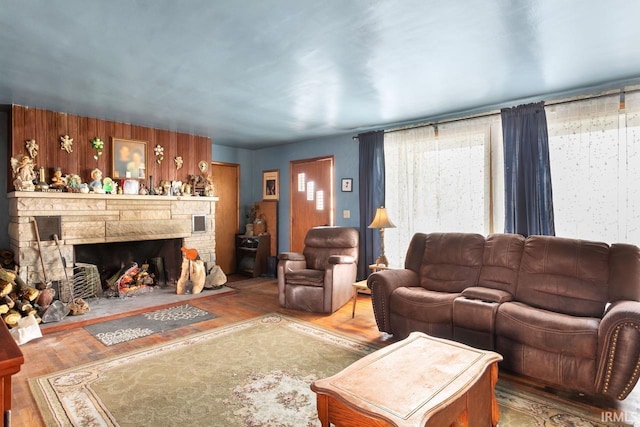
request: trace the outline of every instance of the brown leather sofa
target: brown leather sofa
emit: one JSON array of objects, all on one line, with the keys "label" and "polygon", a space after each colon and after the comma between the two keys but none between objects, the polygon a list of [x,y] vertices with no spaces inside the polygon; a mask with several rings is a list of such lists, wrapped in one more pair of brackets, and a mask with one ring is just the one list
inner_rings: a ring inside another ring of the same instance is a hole
[{"label": "brown leather sofa", "polygon": [[380,271],[368,278],[378,330],[403,338],[413,331],[420,331],[436,336],[455,340],[481,348],[495,350],[503,355],[502,368],[557,386],[589,394],[601,394],[623,400],[637,383],[640,371],[640,248],[627,244],[612,244],[556,237],[506,234],[483,235],[464,233],[418,233],[413,237],[408,250],[404,269]]},{"label": "brown leather sofa", "polygon": [[349,227],[316,227],[309,230],[305,237],[305,245],[303,253],[286,252],[280,253],[277,269],[279,296],[279,302],[282,307],[319,313],[332,313],[341,307],[352,298],[353,292],[352,285],[355,281],[357,272],[359,233],[357,229]]}]

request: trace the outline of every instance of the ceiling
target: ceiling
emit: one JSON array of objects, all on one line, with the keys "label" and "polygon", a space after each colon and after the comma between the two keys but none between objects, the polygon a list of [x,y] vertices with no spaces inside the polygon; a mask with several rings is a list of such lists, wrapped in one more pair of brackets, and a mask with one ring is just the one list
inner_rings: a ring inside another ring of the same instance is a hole
[{"label": "ceiling", "polygon": [[630,0],[543,0],[539,1],[505,0],[452,1],[418,0],[70,0],[0,0],[0,103],[22,105],[208,136],[217,144],[254,148],[337,134],[352,133],[504,105],[590,87],[620,85],[640,78],[640,1]]}]

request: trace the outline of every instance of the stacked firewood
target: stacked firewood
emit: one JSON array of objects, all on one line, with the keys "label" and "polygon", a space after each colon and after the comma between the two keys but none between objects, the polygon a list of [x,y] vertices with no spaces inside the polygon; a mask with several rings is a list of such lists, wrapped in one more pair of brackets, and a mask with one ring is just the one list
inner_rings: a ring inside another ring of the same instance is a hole
[{"label": "stacked firewood", "polygon": [[16,326],[21,318],[30,315],[34,315],[39,324],[41,320],[39,314],[39,310],[41,307],[38,303],[38,299],[42,292],[37,289],[26,285],[24,282],[14,271],[6,269],[0,267],[0,315],[9,328]]}]

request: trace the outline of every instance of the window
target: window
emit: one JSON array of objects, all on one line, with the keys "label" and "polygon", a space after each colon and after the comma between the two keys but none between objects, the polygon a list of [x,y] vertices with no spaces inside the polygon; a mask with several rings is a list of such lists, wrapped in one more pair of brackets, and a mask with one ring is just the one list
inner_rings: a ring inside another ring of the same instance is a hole
[{"label": "window", "polygon": [[[494,231],[497,224],[501,232],[503,228],[503,185],[502,136],[499,115],[486,118],[472,119],[439,125],[437,133],[432,126],[385,133],[386,195],[386,206],[391,219],[398,227],[385,230],[385,251],[392,266],[404,265],[404,257],[411,238],[417,232],[456,231],[486,234]],[[498,200],[492,200],[492,195],[499,195]]]},{"label": "window", "polygon": [[307,182],[306,197],[308,201],[313,201],[314,199],[315,184],[314,181],[309,181]]},{"label": "window", "polygon": [[324,192],[323,190],[320,190],[316,191],[316,210],[322,211],[323,209],[324,211]]},{"label": "window", "polygon": [[[504,232],[504,167],[501,122],[499,114],[491,117],[463,120],[439,125],[437,133],[433,125],[385,133],[386,205],[390,218],[398,227],[385,230],[386,254],[392,266],[402,266],[411,237],[418,232],[473,232],[484,234]],[[549,136],[551,172],[556,236],[611,242],[640,243],[640,100],[640,92],[626,93],[623,109],[620,94],[545,106]]]},{"label": "window", "polygon": [[546,107],[548,127],[556,234],[560,236],[602,241],[609,243],[622,242],[640,244],[640,193],[637,186],[640,181],[640,93],[626,95],[626,109],[620,109],[620,94]]}]

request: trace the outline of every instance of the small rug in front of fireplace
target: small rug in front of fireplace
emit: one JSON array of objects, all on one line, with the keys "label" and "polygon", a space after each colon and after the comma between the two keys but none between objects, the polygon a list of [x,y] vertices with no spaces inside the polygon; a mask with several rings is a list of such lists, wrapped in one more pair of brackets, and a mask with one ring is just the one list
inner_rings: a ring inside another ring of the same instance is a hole
[{"label": "small rug in front of fireplace", "polygon": [[127,317],[85,326],[85,329],[105,345],[109,346],[139,338],[153,334],[163,332],[180,327],[199,322],[215,318],[217,315],[193,306],[189,304],[185,304]]}]

